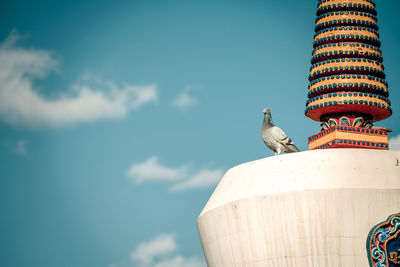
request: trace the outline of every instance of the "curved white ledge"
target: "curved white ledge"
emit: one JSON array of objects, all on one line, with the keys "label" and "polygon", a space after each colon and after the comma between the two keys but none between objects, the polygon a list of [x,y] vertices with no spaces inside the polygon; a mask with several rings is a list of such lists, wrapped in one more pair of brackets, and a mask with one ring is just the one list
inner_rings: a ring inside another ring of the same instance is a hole
[{"label": "curved white ledge", "polygon": [[257,160],[239,165],[230,169],[223,177],[200,215],[210,210],[231,202],[256,196],[304,190],[333,189],[400,189],[400,151],[396,151],[361,149],[326,149],[279,155]]}]

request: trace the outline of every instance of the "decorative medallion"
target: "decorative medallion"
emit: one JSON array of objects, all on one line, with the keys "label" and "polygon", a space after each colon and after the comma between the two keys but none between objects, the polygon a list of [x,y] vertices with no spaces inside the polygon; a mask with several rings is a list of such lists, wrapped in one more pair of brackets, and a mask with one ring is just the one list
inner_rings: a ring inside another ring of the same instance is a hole
[{"label": "decorative medallion", "polygon": [[391,216],[385,221],[374,226],[369,233],[367,240],[367,250],[370,267],[400,267],[400,212]]}]

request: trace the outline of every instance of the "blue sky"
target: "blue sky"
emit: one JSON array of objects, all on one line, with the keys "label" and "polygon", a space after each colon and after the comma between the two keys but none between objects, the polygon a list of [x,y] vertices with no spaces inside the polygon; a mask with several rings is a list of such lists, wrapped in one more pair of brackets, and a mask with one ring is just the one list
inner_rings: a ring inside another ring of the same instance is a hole
[{"label": "blue sky", "polygon": [[[226,170],[240,163],[274,155],[264,145],[260,136],[263,107],[270,107],[275,122],[290,136],[301,150],[307,150],[307,137],[319,131],[319,125],[304,116],[316,6],[317,1],[231,1],[2,1],[0,9],[0,156],[1,266],[92,266],[205,267],[195,222],[218,181]],[[377,124],[392,128],[393,148],[400,149],[400,60],[399,1],[379,0],[377,5],[383,53],[393,112],[393,117]]]}]

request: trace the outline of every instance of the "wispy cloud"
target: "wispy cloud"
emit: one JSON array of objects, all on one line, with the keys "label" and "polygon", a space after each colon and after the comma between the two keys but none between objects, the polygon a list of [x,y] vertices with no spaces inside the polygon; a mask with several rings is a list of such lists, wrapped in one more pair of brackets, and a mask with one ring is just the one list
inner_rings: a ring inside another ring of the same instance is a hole
[{"label": "wispy cloud", "polygon": [[14,125],[37,126],[60,126],[93,121],[102,119],[121,118],[125,117],[129,111],[136,109],[147,103],[157,101],[158,96],[157,87],[153,85],[137,86],[128,84],[120,86],[109,83],[104,84],[105,90],[99,90],[86,84],[76,84],[64,93],[50,99],[39,93],[35,87],[34,79],[43,78],[50,72],[57,68],[58,63],[50,52],[44,50],[30,49],[19,46],[18,41],[22,38],[16,31],[12,31],[8,38],[0,46],[0,119]]},{"label": "wispy cloud", "polygon": [[170,167],[163,165],[159,163],[158,157],[154,156],[143,162],[139,163],[133,163],[127,173],[131,180],[137,183],[148,181],[174,181],[182,178],[186,176],[188,168],[187,166],[175,167]]},{"label": "wispy cloud", "polygon": [[224,173],[225,172],[221,169],[203,169],[205,170],[201,170],[193,175],[188,179],[181,182],[177,183],[171,187],[170,188],[171,191],[182,191],[188,189],[201,188],[205,188],[210,187],[218,183],[218,182],[222,177]]},{"label": "wispy cloud", "polygon": [[132,261],[138,262],[143,266],[149,266],[153,264],[154,259],[163,255],[173,252],[177,250],[177,245],[175,241],[175,234],[162,234],[157,236],[151,240],[140,244],[132,251],[130,257]]},{"label": "wispy cloud", "polygon": [[390,150],[400,150],[400,133],[399,135],[392,137],[389,139],[389,144]]},{"label": "wispy cloud", "polygon": [[135,249],[131,252],[129,261],[123,260],[118,264],[110,264],[109,267],[137,266],[146,267],[207,267],[207,266],[203,258],[193,257],[186,257],[178,253],[178,245],[176,241],[176,235],[172,233],[161,234],[149,240],[138,244]]},{"label": "wispy cloud", "polygon": [[193,91],[191,87],[187,87],[174,99],[173,104],[174,106],[180,109],[186,109],[198,103],[198,99],[194,96],[192,95],[192,91]]},{"label": "wispy cloud", "polygon": [[173,184],[169,187],[169,191],[174,192],[198,188],[206,188],[215,185],[224,174],[224,169],[220,168],[211,168],[195,169],[193,165],[187,164],[177,167],[171,167],[160,164],[157,156],[153,156],[143,162],[133,163],[127,173],[130,180],[137,184],[145,182],[165,181]]},{"label": "wispy cloud", "polygon": [[27,148],[28,142],[27,140],[20,140],[18,141],[17,142],[15,148],[15,150],[14,150],[16,154],[21,156],[25,156],[29,153],[28,152]]}]

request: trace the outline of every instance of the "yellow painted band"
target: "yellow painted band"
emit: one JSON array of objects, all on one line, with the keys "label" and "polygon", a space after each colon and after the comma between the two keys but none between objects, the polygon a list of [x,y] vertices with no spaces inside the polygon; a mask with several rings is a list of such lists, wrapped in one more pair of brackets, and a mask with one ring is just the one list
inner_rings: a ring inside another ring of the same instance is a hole
[{"label": "yellow painted band", "polygon": [[[384,100],[374,97],[364,96],[358,96],[360,95],[354,96],[353,94],[350,98],[348,95],[348,91],[347,93],[346,91],[347,95],[345,98],[344,96],[338,97],[340,96],[332,97],[328,97],[312,101],[308,103],[307,107],[314,105],[324,104],[326,102],[332,102],[336,101],[338,105],[344,104],[343,103],[346,99],[347,101],[352,100],[354,105],[354,100],[360,101],[361,100],[370,102],[368,101],[379,103],[382,105],[390,106],[390,103]],[[359,105],[363,105],[365,104],[361,104]]]},{"label": "yellow painted band", "polygon": [[[339,51],[358,51],[359,54],[373,53],[377,54],[381,56],[382,54],[380,50],[378,49],[373,49],[370,45],[369,47],[365,46],[365,47],[348,44],[350,45],[342,46],[334,46],[328,47],[330,46],[325,47],[321,47],[313,52],[312,56],[323,53],[330,52],[335,53],[333,52],[337,51],[337,55],[339,55]],[[350,56],[352,55],[342,53],[342,56]]]},{"label": "yellow painted band", "polygon": [[325,135],[318,139],[309,142],[309,149],[314,149],[321,146],[326,144],[334,140],[341,139],[355,141],[368,142],[381,143],[388,144],[388,136],[386,135],[370,135],[362,133],[356,133],[344,132],[335,130],[335,131]]},{"label": "yellow painted band", "polygon": [[375,5],[367,1],[363,0],[330,0],[326,2],[324,2],[318,5],[318,8],[324,7],[330,5],[341,3],[341,4],[345,3],[360,4],[365,4],[366,6],[370,6],[371,8],[375,8]]},{"label": "yellow painted band", "polygon": [[352,35],[356,36],[357,35],[361,35],[376,38],[378,39],[380,37],[374,32],[372,32],[364,29],[358,30],[360,29],[344,30],[345,29],[339,30],[335,30],[323,32],[320,33],[315,36],[314,41],[316,41],[325,37],[334,37],[337,35],[343,35],[341,34],[348,35]]},{"label": "yellow painted band", "polygon": [[365,16],[359,15],[354,15],[356,14],[350,15],[348,11],[345,11],[343,15],[332,15],[323,17],[316,22],[317,25],[323,23],[335,20],[341,20],[346,19],[346,20],[350,19],[353,20],[353,19],[357,20],[366,21],[374,23],[377,23],[377,20],[372,17]]},{"label": "yellow painted band", "polygon": [[361,62],[356,61],[354,62],[351,60],[342,62],[340,59],[337,63],[335,59],[335,62],[321,64],[312,68],[310,72],[313,73],[318,71],[323,72],[321,71],[327,68],[329,68],[328,69],[332,67],[333,68],[337,67],[338,69],[343,66],[343,68],[347,66],[349,67],[353,66],[354,68],[358,66],[359,67],[363,66],[364,67],[375,68],[381,71],[385,71],[383,65],[378,62],[378,64],[376,61],[366,62],[361,61]]},{"label": "yellow painted band", "polygon": [[326,79],[322,81],[315,83],[309,87],[309,91],[311,91],[316,88],[318,87],[336,83],[336,84],[341,83],[365,83],[383,87],[385,92],[387,91],[387,87],[386,84],[376,80],[371,80],[366,76],[364,75],[360,78],[338,78],[327,80]]}]

